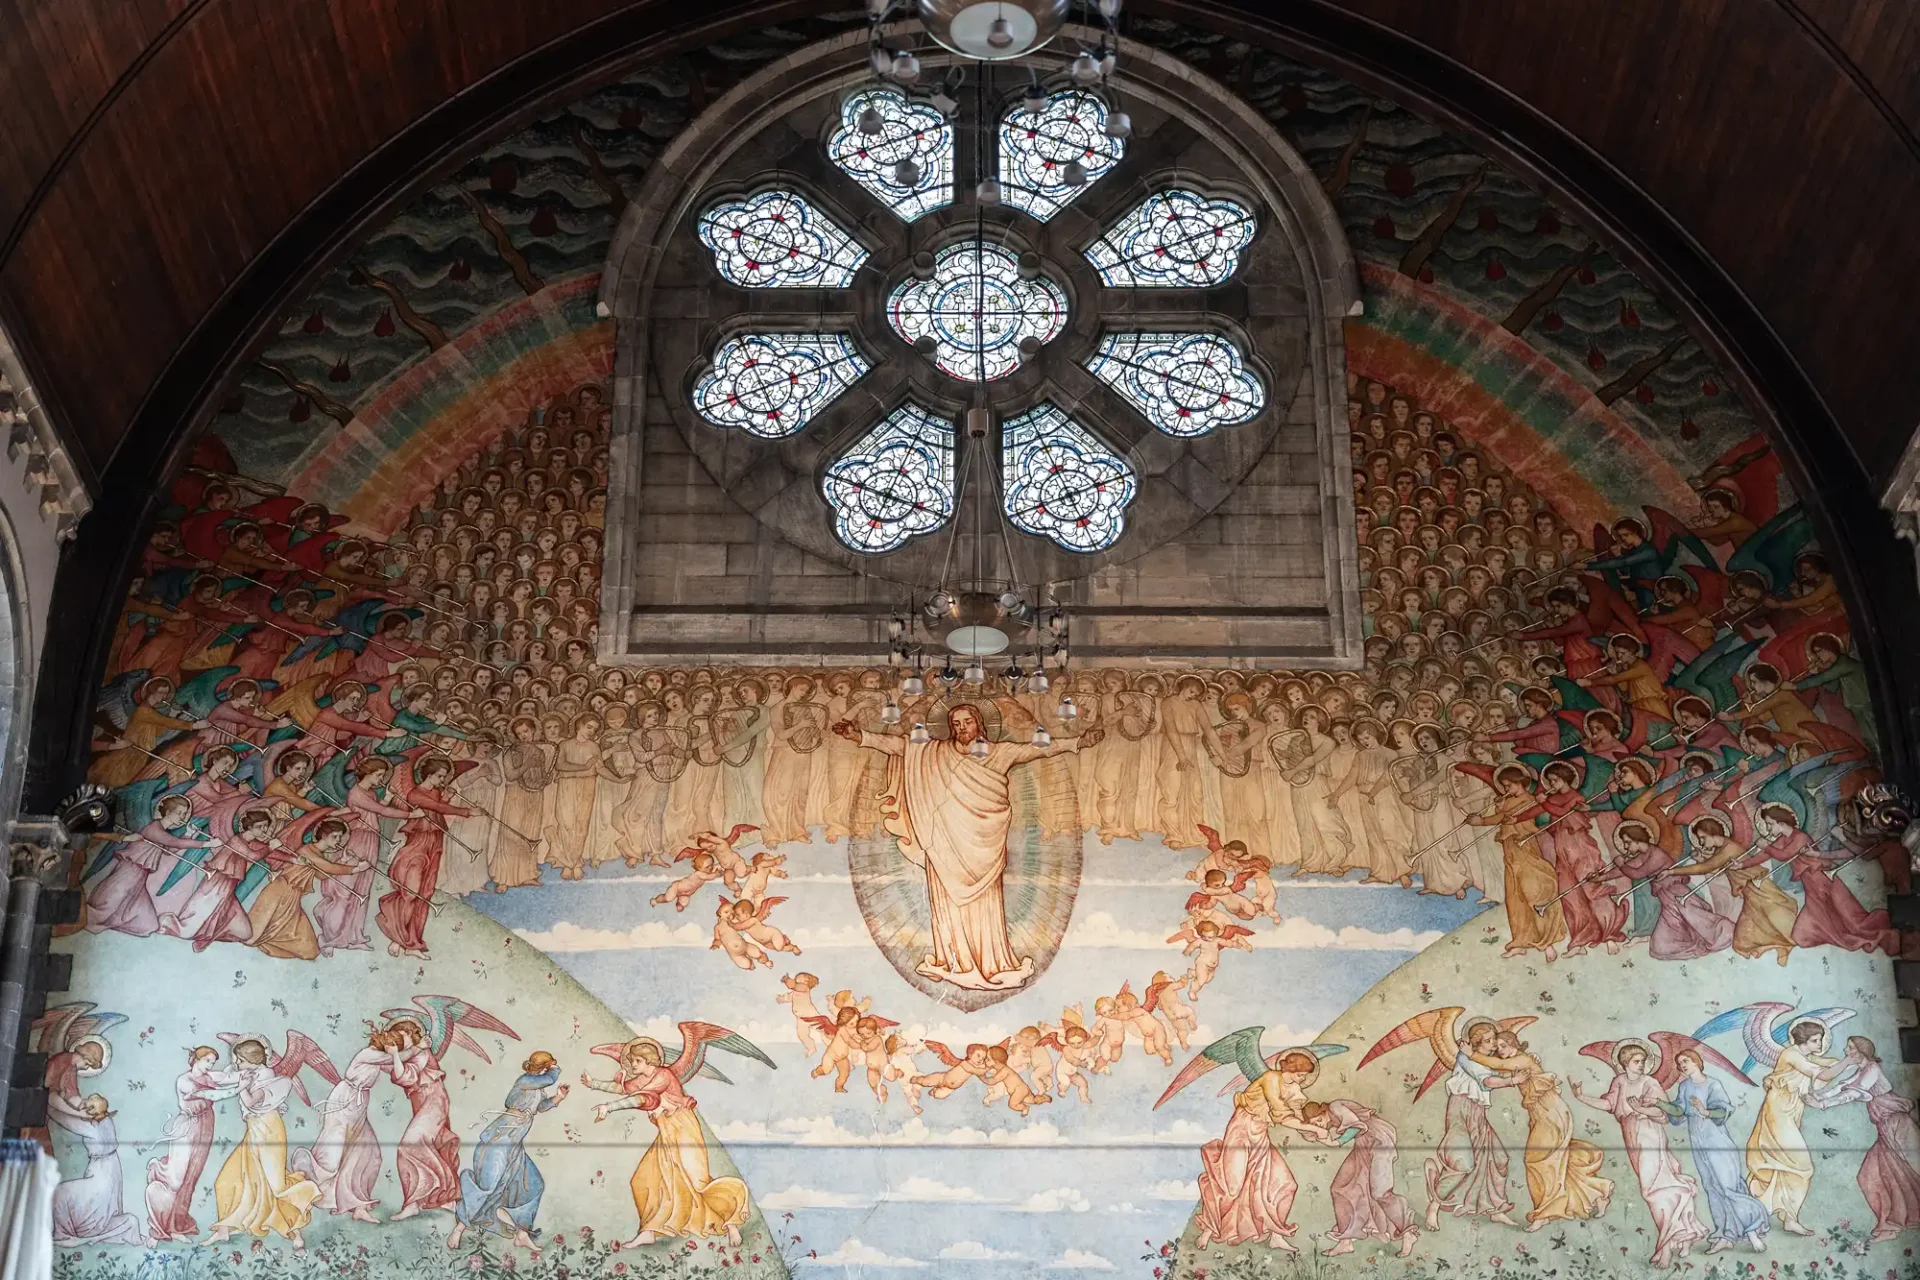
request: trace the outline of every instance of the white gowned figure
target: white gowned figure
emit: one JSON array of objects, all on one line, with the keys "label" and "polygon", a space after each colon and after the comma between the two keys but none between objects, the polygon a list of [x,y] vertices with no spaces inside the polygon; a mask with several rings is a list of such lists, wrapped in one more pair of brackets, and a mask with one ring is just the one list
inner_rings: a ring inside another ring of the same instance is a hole
[{"label": "white gowned figure", "polygon": [[1017,765],[1098,745],[1099,729],[1043,746],[988,741],[983,756],[970,751],[976,741],[986,741],[985,725],[976,707],[963,703],[948,711],[949,737],[916,744],[905,737],[867,733],[845,719],[832,726],[839,736],[890,757],[885,827],[897,840],[903,857],[926,873],[933,949],[915,968],[921,976],[971,990],[1015,990],[1033,979],[1035,967],[1031,956],[1015,956],[1008,931],[1003,886],[1012,816],[1009,772]]}]

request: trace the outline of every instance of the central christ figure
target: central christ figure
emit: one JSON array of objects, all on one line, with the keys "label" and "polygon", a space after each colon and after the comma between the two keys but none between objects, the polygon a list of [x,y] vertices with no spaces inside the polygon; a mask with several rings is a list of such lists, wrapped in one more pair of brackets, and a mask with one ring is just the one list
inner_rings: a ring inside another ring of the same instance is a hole
[{"label": "central christ figure", "polygon": [[908,860],[926,872],[933,950],[915,969],[922,976],[972,990],[1010,990],[1024,985],[1035,974],[1033,958],[1015,956],[1008,933],[1003,886],[1012,816],[1008,772],[1017,765],[1097,745],[1100,729],[1044,747],[989,741],[985,756],[970,755],[971,744],[986,737],[983,720],[976,707],[962,703],[948,711],[949,738],[914,744],[905,737],[868,733],[844,719],[833,726],[837,735],[898,760],[889,762],[884,825]]}]

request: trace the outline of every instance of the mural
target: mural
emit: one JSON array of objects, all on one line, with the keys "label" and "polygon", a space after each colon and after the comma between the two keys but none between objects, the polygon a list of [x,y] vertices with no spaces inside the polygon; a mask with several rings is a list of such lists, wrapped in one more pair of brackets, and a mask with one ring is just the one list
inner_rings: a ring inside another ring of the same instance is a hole
[{"label": "mural", "polygon": [[886,670],[596,666],[613,335],[590,305],[611,226],[650,157],[717,89],[822,29],[783,29],[647,69],[500,144],[366,243],[267,351],[191,454],[124,606],[100,700],[92,779],[112,790],[118,823],[80,861],[73,994],[43,1019],[53,1145],[71,1174],[55,1206],[64,1276],[635,1273],[1320,1275],[1352,1264],[1430,1276],[1707,1274],[1916,1275],[1920,1142],[1895,1030],[1883,881],[1906,885],[1898,848],[1858,843],[1843,818],[1877,777],[1873,715],[1832,578],[1775,457],[1676,319],[1584,233],[1455,139],[1322,73],[1172,26],[1137,31],[1226,80],[1279,123],[1328,183],[1365,263],[1368,315],[1349,326],[1350,437],[1367,614],[1366,667],[1353,673],[1068,667],[1045,691],[994,676],[906,693]]}]

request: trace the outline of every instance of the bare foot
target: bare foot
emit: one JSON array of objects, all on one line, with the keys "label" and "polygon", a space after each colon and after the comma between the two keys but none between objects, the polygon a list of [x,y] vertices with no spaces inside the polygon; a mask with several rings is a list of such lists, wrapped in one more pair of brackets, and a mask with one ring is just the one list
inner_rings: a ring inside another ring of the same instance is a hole
[{"label": "bare foot", "polygon": [[741,1243],[741,1236],[737,1226],[729,1225],[727,1232],[727,1237],[729,1244],[738,1247]]},{"label": "bare foot", "polygon": [[1437,1232],[1439,1228],[1439,1206],[1435,1204],[1429,1204],[1426,1216],[1427,1228],[1431,1232]]},{"label": "bare foot", "polygon": [[1719,1239],[1714,1241],[1707,1247],[1706,1254],[1711,1255],[1726,1251],[1733,1247],[1733,1242],[1728,1239]]},{"label": "bare foot", "polygon": [[1402,1235],[1399,1257],[1409,1257],[1417,1244],[1419,1234],[1416,1230],[1408,1229]]},{"label": "bare foot", "polygon": [[417,1215],[421,1210],[419,1205],[407,1205],[388,1219],[389,1222],[400,1222]]},{"label": "bare foot", "polygon": [[1321,1251],[1321,1256],[1328,1257],[1337,1256],[1353,1252],[1353,1243],[1351,1239],[1338,1239],[1332,1247]]},{"label": "bare foot", "polygon": [[374,1217],[370,1211],[364,1208],[357,1208],[349,1212],[349,1216],[354,1220],[370,1224],[377,1224],[378,1220]]},{"label": "bare foot", "polygon": [[1299,1250],[1287,1236],[1276,1233],[1267,1238],[1269,1247],[1291,1254],[1298,1254]]},{"label": "bare foot", "polygon": [[293,1247],[295,1253],[304,1252],[306,1247],[302,1233],[298,1231],[290,1232],[287,1238]]},{"label": "bare foot", "polygon": [[1790,1234],[1803,1237],[1810,1237],[1815,1234],[1813,1230],[1805,1226],[1796,1220],[1784,1220],[1781,1228]]},{"label": "bare foot", "polygon": [[1532,1233],[1540,1231],[1547,1225],[1545,1219],[1530,1221],[1526,1228],[1527,1233]]},{"label": "bare foot", "polygon": [[448,1237],[447,1246],[450,1250],[457,1251],[463,1242],[467,1229],[467,1224],[463,1222],[457,1222],[455,1227]]},{"label": "bare foot", "polygon": [[1506,1211],[1502,1210],[1489,1214],[1489,1221],[1514,1228],[1519,1225]]}]

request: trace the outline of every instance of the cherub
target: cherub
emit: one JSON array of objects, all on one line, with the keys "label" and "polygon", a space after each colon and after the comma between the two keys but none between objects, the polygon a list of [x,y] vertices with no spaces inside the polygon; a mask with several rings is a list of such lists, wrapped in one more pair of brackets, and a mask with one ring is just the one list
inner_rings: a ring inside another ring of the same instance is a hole
[{"label": "cherub", "polygon": [[764,851],[753,856],[745,876],[741,878],[738,892],[740,897],[757,905],[765,897],[771,878],[789,878],[788,873],[781,869],[786,860],[786,856]]},{"label": "cherub", "polygon": [[1049,1050],[1059,1044],[1054,1037],[1045,1033],[1037,1026],[1028,1025],[1015,1032],[1009,1042],[1008,1063],[1017,1071],[1027,1074],[1034,1083],[1037,1091],[1044,1092],[1055,1077],[1054,1062]]},{"label": "cherub", "polygon": [[1264,857],[1249,854],[1241,858],[1231,886],[1236,893],[1245,892],[1258,913],[1266,916],[1278,925],[1284,919],[1277,909],[1277,891],[1271,876],[1272,862]]},{"label": "cherub", "polygon": [[1114,998],[1110,1017],[1120,1022],[1124,1028],[1131,1028],[1140,1038],[1145,1052],[1161,1058],[1164,1064],[1171,1066],[1171,1053],[1166,1031],[1131,991],[1129,982],[1123,982],[1123,986]]},{"label": "cherub", "polygon": [[1095,1016],[1091,1031],[1097,1043],[1096,1053],[1101,1061],[1109,1064],[1118,1061],[1123,1056],[1128,1025],[1126,1021],[1115,1017],[1115,1001],[1113,997],[1102,996],[1095,999],[1093,1008]]},{"label": "cherub", "polygon": [[758,828],[749,824],[737,824],[726,837],[711,831],[698,832],[693,837],[694,845],[680,850],[675,856],[674,861],[697,859],[698,854],[705,853],[713,859],[728,890],[739,895],[741,878],[749,873],[749,864],[735,849],[735,843],[748,833],[755,832]]},{"label": "cherub", "polygon": [[682,849],[681,855],[691,855],[691,869],[688,874],[675,881],[664,891],[650,900],[652,905],[663,905],[671,900],[677,912],[684,912],[688,904],[701,888],[721,877],[719,866],[710,854]]},{"label": "cherub", "polygon": [[1166,1019],[1169,1028],[1179,1047],[1184,1050],[1189,1048],[1188,1036],[1198,1027],[1197,1017],[1180,996],[1181,983],[1162,970],[1155,973],[1147,988],[1142,1007],[1149,1014],[1157,1012]]},{"label": "cherub", "polygon": [[1188,998],[1195,1001],[1216,974],[1222,949],[1229,947],[1251,951],[1251,931],[1234,924],[1223,928],[1212,920],[1202,920],[1195,927],[1195,937],[1186,947],[1183,954],[1196,957],[1187,975]]},{"label": "cherub", "polygon": [[743,901],[736,903],[723,896],[719,901],[710,949],[724,950],[732,961],[740,968],[750,971],[759,966],[772,967],[771,959],[761,947],[743,931],[743,925],[751,925],[758,920],[753,904]]},{"label": "cherub", "polygon": [[990,1065],[983,1077],[987,1085],[985,1102],[989,1107],[1003,1092],[1007,1098],[1009,1108],[1024,1118],[1032,1106],[1051,1103],[1052,1099],[1048,1094],[1035,1092],[1024,1077],[1011,1065],[1008,1041],[986,1048]]},{"label": "cherub", "polygon": [[1109,1065],[1099,1056],[1097,1042],[1084,1024],[1081,1005],[1063,1008],[1061,1022],[1057,1025],[1041,1022],[1037,1027],[1048,1037],[1042,1042],[1060,1054],[1055,1070],[1056,1092],[1064,1097],[1070,1087],[1077,1089],[1083,1103],[1090,1103],[1087,1075],[1091,1073],[1108,1073]]},{"label": "cherub", "polygon": [[1209,826],[1201,824],[1197,827],[1206,842],[1207,853],[1194,868],[1185,875],[1187,879],[1198,882],[1204,880],[1207,872],[1215,870],[1231,872],[1240,856],[1246,852],[1246,846],[1240,841],[1222,842],[1217,831]]},{"label": "cherub", "polygon": [[768,922],[772,908],[787,900],[783,897],[772,897],[756,902],[742,898],[733,902],[733,927],[767,951],[801,955],[801,949],[782,931]]},{"label": "cherub", "polygon": [[1232,919],[1219,910],[1214,898],[1201,890],[1190,894],[1185,904],[1186,916],[1174,933],[1167,939],[1168,943],[1189,944],[1198,937],[1198,925],[1203,922],[1210,922],[1220,929],[1233,924]]},{"label": "cherub", "polygon": [[971,1078],[985,1078],[994,1065],[987,1045],[973,1043],[967,1047],[964,1057],[957,1057],[940,1041],[926,1041],[926,1047],[937,1055],[946,1068],[944,1072],[913,1077],[914,1084],[927,1088],[935,1099],[945,1099],[963,1087]]},{"label": "cherub", "polygon": [[810,1074],[815,1078],[821,1078],[832,1072],[835,1076],[834,1092],[846,1092],[846,1085],[852,1069],[852,1039],[857,1033],[857,1025],[862,1011],[855,1005],[844,1005],[837,1008],[833,1018],[817,1017],[811,1019],[812,1025],[827,1037],[822,1059]]},{"label": "cherub", "polygon": [[846,1039],[849,1047],[848,1064],[857,1054],[865,1065],[867,1081],[877,1100],[883,1103],[887,1101],[888,1094],[883,1075],[889,1056],[885,1027],[894,1025],[871,1015],[857,1018],[852,1034]]},{"label": "cherub", "polygon": [[1240,920],[1249,920],[1261,913],[1259,908],[1239,892],[1252,878],[1252,871],[1237,871],[1230,880],[1226,871],[1214,869],[1204,873],[1199,892],[1211,898],[1216,906]]},{"label": "cherub", "polygon": [[915,1059],[917,1054],[926,1050],[923,1042],[899,1034],[887,1036],[885,1041],[886,1065],[883,1073],[885,1079],[900,1083],[914,1114],[922,1114],[919,1098],[921,1086],[917,1083],[918,1065]]},{"label": "cherub", "polygon": [[787,993],[775,997],[776,1002],[789,1005],[795,1021],[796,1036],[806,1057],[810,1057],[817,1051],[821,1037],[815,1025],[821,1017],[813,1002],[813,992],[819,982],[818,976],[805,972],[792,975],[783,975],[780,980]]}]

